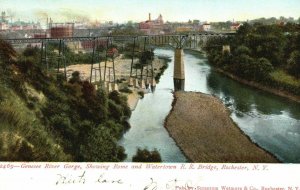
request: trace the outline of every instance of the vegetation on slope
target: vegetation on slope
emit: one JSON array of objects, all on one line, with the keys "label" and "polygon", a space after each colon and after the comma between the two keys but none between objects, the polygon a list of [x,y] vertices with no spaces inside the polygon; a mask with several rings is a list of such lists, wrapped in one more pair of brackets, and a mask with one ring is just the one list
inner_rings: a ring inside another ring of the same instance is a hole
[{"label": "vegetation on slope", "polygon": [[132,161],[133,162],[162,162],[161,156],[160,156],[159,152],[155,149],[151,151],[150,151],[146,149],[142,149],[138,148],[136,153],[137,154],[133,156]]},{"label": "vegetation on slope", "polygon": [[[289,92],[295,95],[300,95],[300,87],[299,83],[300,75],[300,24],[274,25],[266,25],[258,24],[250,25],[246,23],[240,27],[235,36],[227,39],[210,39],[206,49],[209,61],[215,66],[244,79],[257,82],[261,84],[281,90]],[[230,45],[231,52],[222,52],[222,45]],[[220,48],[216,48],[216,45],[220,45]]]},{"label": "vegetation on slope", "polygon": [[21,161],[122,161],[125,157],[124,148],[119,146],[117,142],[127,127],[126,121],[131,113],[127,105],[126,97],[121,96],[118,92],[107,93],[101,89],[96,90],[93,85],[86,81],[81,81],[78,73],[73,73],[72,79],[68,82],[51,76],[43,70],[44,67],[40,65],[40,57],[39,49],[33,48],[25,50],[22,54],[18,55],[8,43],[0,39],[0,142],[0,160]]}]

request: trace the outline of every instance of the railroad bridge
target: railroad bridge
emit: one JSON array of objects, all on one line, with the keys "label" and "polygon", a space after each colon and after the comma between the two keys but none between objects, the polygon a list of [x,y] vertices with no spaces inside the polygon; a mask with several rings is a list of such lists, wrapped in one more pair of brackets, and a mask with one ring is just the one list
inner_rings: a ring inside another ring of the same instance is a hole
[{"label": "railroad bridge", "polygon": [[[152,63],[142,64],[141,68],[134,67],[134,58],[136,55],[138,50],[142,49],[143,52],[150,51],[159,46],[165,46],[175,48],[174,54],[174,90],[184,90],[185,78],[184,63],[183,59],[184,55],[183,50],[184,48],[197,49],[201,49],[205,44],[209,38],[225,38],[232,35],[232,33],[202,33],[177,34],[163,35],[140,35],[134,36],[130,35],[106,36],[95,36],[73,37],[41,38],[30,38],[8,39],[4,39],[12,44],[13,46],[21,44],[39,44],[41,51],[41,64],[48,70],[49,68],[47,50],[48,43],[54,43],[58,44],[57,63],[56,74],[61,73],[61,67],[65,79],[67,80],[66,59],[65,53],[66,45],[67,43],[90,42],[92,51],[90,74],[90,82],[99,82],[102,84],[106,84],[109,89],[116,90],[118,89],[116,81],[114,58],[115,60],[115,53],[113,50],[114,45],[126,44],[130,43],[131,52],[131,66],[130,71],[129,84],[138,85],[138,80],[141,85],[146,77],[146,79],[151,85],[155,85],[155,81],[153,77],[153,67]],[[99,45],[104,49],[104,61],[105,63],[104,67],[100,67],[100,58]],[[112,66],[107,65],[108,60],[111,60]],[[223,49],[230,50],[228,46],[223,46]],[[97,79],[97,72],[100,77],[99,81]],[[104,73],[101,77],[102,70],[104,68]],[[95,63],[99,63],[97,67],[94,66]],[[138,75],[138,68],[140,71],[140,75]],[[146,74],[142,72],[146,69]],[[151,68],[149,73],[149,67]]]}]

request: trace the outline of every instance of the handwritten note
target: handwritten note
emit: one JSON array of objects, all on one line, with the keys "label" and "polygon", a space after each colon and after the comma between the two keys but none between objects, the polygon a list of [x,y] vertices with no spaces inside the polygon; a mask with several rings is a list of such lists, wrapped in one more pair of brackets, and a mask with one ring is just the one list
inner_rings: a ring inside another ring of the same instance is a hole
[{"label": "handwritten note", "polygon": [[195,163],[175,164],[157,164],[151,163],[147,164],[135,163],[0,163],[0,190],[28,189],[26,188],[48,190],[58,189],[62,190],[67,189],[107,189],[158,190],[162,189],[171,190],[300,190],[300,181],[298,175],[288,175],[291,173],[299,173],[300,169],[300,165],[291,165],[276,164],[199,164]]}]

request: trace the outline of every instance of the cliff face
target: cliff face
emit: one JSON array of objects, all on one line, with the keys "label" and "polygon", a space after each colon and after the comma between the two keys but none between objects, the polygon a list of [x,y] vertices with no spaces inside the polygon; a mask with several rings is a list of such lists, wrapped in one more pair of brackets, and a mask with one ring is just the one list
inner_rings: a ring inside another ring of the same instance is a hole
[{"label": "cliff face", "polygon": [[176,92],[174,102],[173,109],[167,118],[165,125],[171,136],[189,159],[193,162],[214,162],[218,163],[223,162],[236,162],[247,163],[251,162],[258,163],[269,163],[278,162],[274,157],[253,143],[251,141],[233,122],[229,116],[229,112],[220,100],[212,96],[194,92]]}]

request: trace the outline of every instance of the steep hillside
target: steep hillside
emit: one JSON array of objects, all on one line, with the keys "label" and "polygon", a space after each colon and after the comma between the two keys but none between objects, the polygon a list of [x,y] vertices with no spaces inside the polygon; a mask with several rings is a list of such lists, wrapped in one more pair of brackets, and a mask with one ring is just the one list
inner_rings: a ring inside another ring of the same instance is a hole
[{"label": "steep hillside", "polygon": [[100,89],[96,90],[93,85],[86,81],[81,81],[78,73],[74,73],[72,79],[68,82],[61,79],[46,72],[40,62],[39,49],[28,49],[18,54],[11,48],[11,46],[0,39],[0,161],[121,161],[126,157],[123,147],[117,146],[117,140],[120,138],[127,127],[127,119],[131,113],[128,107],[126,97],[121,96],[118,92],[113,92],[109,94]]}]

